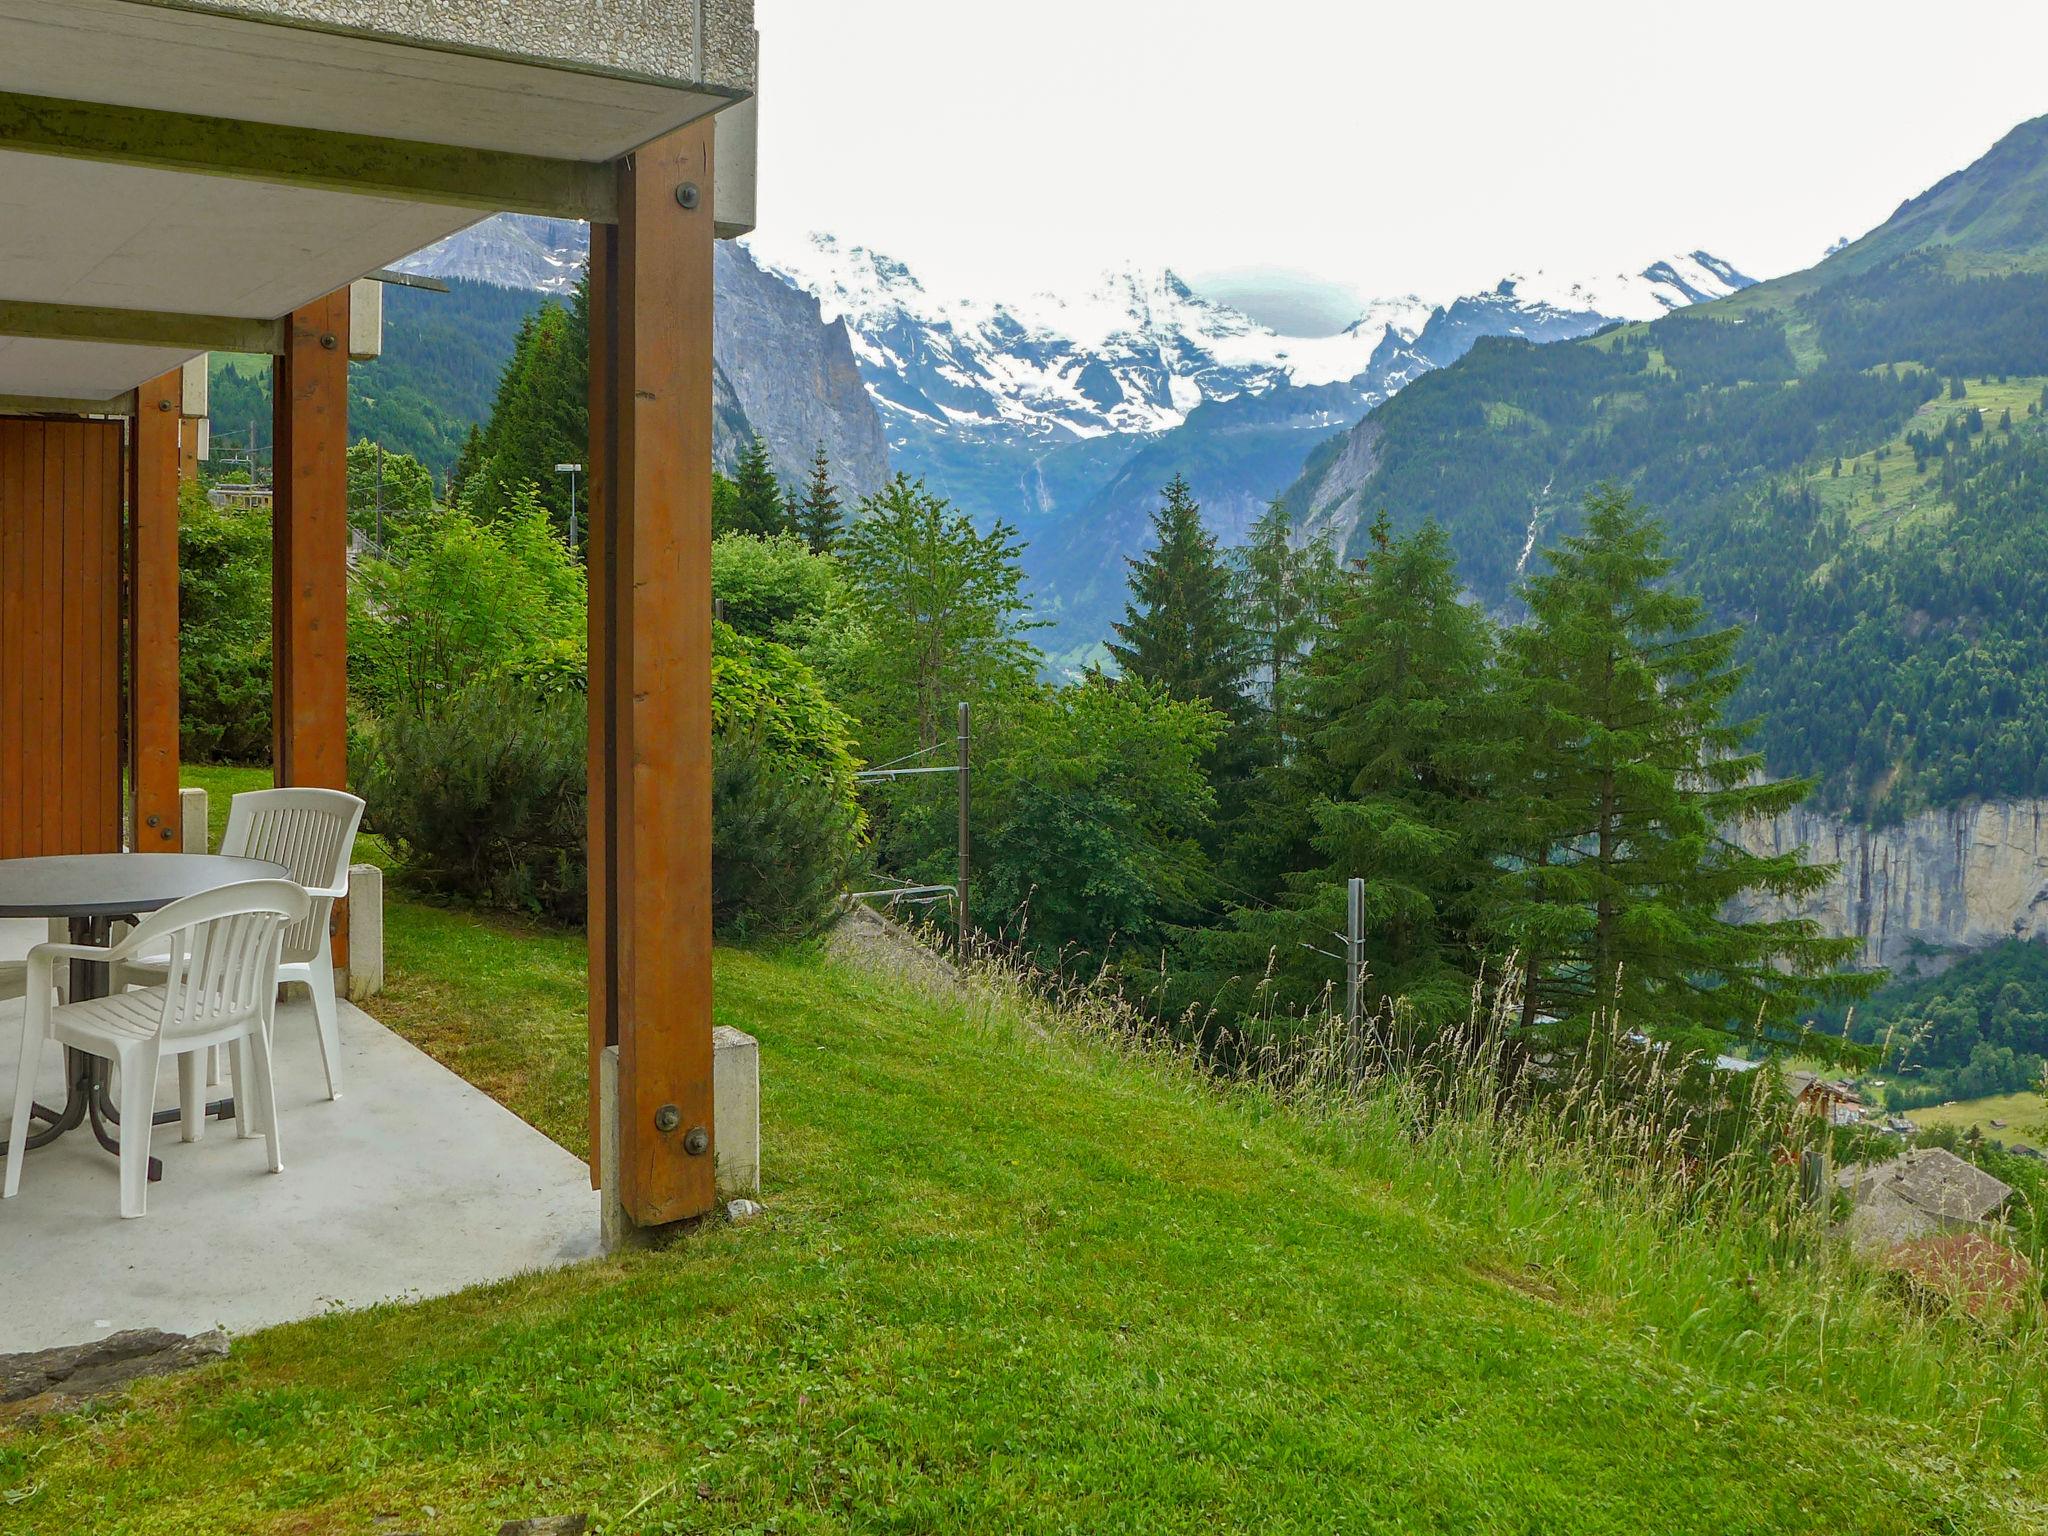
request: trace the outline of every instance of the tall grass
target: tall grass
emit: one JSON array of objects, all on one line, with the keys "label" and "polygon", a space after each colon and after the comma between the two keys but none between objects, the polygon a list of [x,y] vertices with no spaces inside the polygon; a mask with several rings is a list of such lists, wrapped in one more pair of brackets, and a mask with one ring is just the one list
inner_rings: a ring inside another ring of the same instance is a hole
[{"label": "tall grass", "polygon": [[1224,1031],[1199,1018],[1163,1023],[1135,1005],[1111,976],[1066,977],[1037,970],[1018,951],[991,943],[973,955],[950,1000],[980,1026],[1164,1075],[1189,1093],[1235,1098],[1257,1114],[1283,1116],[1312,1150],[1491,1247],[1500,1281],[1656,1343],[1697,1380],[1696,1414],[1769,1412],[1776,1394],[1822,1392],[1907,1422],[1936,1426],[2013,1466],[2038,1467],[2048,1458],[2048,1325],[2038,1290],[1977,1314],[1907,1294],[1892,1275],[1858,1258],[1831,1227],[1830,1200],[1801,1194],[1801,1156],[1821,1147],[1827,1131],[1784,1099],[1771,1072],[1732,1077],[1650,1047],[1618,1020],[1602,1021],[1579,1040],[1529,1053],[1515,1036],[1521,996],[1512,968],[1475,986],[1469,1016],[1456,1028],[1426,1032],[1395,1008],[1355,1023],[1327,1011]]}]

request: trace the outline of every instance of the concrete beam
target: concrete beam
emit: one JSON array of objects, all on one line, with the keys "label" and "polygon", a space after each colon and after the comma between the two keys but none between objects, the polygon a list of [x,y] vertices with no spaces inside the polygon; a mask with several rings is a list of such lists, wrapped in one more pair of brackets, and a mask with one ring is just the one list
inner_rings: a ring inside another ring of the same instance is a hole
[{"label": "concrete beam", "polygon": [[58,397],[0,395],[0,416],[132,417],[135,413],[135,396],[132,392],[106,400]]},{"label": "concrete beam", "polygon": [[610,223],[617,215],[616,175],[608,165],[142,108],[0,92],[0,149],[119,163],[195,174],[218,175],[494,212],[505,211]]},{"label": "concrete beam", "polygon": [[0,300],[0,335],[58,340],[247,353],[279,353],[282,349],[283,329],[281,321],[232,316],[115,309],[95,306]]}]

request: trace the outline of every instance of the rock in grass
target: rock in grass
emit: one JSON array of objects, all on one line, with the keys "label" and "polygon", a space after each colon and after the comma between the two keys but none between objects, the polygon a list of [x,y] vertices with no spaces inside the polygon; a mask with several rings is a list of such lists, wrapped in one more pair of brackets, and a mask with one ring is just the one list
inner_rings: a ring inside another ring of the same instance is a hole
[{"label": "rock in grass", "polygon": [[762,1215],[764,1208],[760,1203],[746,1198],[737,1198],[730,1201],[725,1209],[728,1220],[736,1225],[747,1223]]},{"label": "rock in grass", "polygon": [[584,1513],[509,1521],[500,1526],[498,1536],[584,1536],[588,1526],[588,1517]]},{"label": "rock in grass", "polygon": [[0,1404],[37,1402],[37,1407],[62,1408],[120,1389],[137,1379],[168,1374],[224,1357],[230,1352],[227,1336],[218,1329],[188,1336],[152,1329],[124,1330],[91,1342],[17,1354],[0,1355]]}]

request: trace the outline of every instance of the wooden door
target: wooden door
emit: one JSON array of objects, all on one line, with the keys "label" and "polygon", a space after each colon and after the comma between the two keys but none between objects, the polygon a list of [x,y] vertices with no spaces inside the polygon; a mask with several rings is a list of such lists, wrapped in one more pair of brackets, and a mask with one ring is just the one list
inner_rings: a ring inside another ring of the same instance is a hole
[{"label": "wooden door", "polygon": [[0,857],[117,850],[121,844],[120,701],[122,427],[118,422],[0,419]]}]

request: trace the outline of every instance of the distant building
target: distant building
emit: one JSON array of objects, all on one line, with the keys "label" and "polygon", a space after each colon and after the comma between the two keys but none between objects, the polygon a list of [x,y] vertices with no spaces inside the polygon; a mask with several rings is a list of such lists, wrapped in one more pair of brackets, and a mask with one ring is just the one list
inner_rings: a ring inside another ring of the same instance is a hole
[{"label": "distant building", "polygon": [[1855,1203],[1846,1228],[1853,1244],[1861,1251],[1889,1251],[1903,1242],[1981,1228],[2001,1212],[2013,1193],[2008,1185],[1943,1148],[1913,1148],[1884,1163],[1853,1165],[1837,1174],[1837,1181]]},{"label": "distant building", "polygon": [[1804,1111],[1823,1117],[1832,1125],[1843,1126],[1860,1124],[1866,1109],[1851,1083],[1841,1080],[1827,1080],[1814,1073],[1800,1071],[1787,1074],[1785,1079],[1786,1089]]}]

